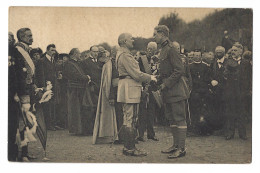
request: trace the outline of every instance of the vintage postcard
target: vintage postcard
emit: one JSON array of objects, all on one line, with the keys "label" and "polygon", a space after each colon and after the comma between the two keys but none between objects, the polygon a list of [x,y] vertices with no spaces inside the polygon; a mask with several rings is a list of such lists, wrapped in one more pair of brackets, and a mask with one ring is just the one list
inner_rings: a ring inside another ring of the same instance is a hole
[{"label": "vintage postcard", "polygon": [[148,8],[62,7],[43,7],[9,6],[8,39],[8,160],[12,162],[85,163],[184,163],[247,164],[252,162],[252,91],[253,9],[249,8]]}]

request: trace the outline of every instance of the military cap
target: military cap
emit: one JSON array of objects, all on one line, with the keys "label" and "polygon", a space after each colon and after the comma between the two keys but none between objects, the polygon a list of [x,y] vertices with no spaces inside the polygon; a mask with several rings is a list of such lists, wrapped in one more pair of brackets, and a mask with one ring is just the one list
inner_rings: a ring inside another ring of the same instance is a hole
[{"label": "military cap", "polygon": [[155,27],[155,29],[157,32],[164,33],[164,35],[168,37],[169,35],[169,28],[165,25],[159,25]]}]

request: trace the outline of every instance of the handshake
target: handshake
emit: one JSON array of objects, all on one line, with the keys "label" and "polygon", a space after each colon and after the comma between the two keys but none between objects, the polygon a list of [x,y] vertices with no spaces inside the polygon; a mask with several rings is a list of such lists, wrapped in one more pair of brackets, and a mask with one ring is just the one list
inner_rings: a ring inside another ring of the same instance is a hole
[{"label": "handshake", "polygon": [[157,76],[155,75],[151,75],[151,81],[157,82]]}]

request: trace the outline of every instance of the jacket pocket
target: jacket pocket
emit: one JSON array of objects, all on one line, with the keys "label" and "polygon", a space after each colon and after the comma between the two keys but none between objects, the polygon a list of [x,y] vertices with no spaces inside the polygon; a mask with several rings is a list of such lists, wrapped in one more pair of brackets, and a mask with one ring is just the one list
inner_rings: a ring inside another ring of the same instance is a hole
[{"label": "jacket pocket", "polygon": [[141,86],[129,86],[128,91],[128,95],[130,99],[137,99],[141,97]]}]

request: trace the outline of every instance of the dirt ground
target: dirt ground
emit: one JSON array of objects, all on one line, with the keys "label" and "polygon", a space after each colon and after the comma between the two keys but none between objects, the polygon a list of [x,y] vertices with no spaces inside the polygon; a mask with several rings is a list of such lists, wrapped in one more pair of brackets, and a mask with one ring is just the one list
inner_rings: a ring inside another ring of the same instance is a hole
[{"label": "dirt ground", "polygon": [[[136,145],[139,148],[144,150],[149,154],[145,157],[136,157],[126,156],[122,154],[123,145],[115,145],[111,146],[110,144],[100,144],[92,145],[92,136],[77,136],[69,134],[67,130],[52,131],[48,131],[47,152],[47,157],[51,160],[47,162],[61,162],[100,163],[251,163],[252,153],[252,142],[251,127],[249,124],[247,130],[248,140],[242,140],[238,137],[237,130],[234,140],[225,141],[224,137],[216,136],[210,136],[188,137],[186,141],[187,153],[185,157],[174,159],[167,159],[167,155],[161,153],[160,151],[168,147],[172,144],[172,138],[166,127],[155,127],[156,136],[160,139],[158,142],[147,140]],[[39,141],[29,144],[29,153],[37,156],[37,159],[33,160],[33,162],[41,162],[44,156],[44,152]]]}]

